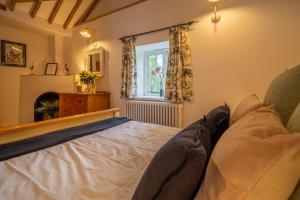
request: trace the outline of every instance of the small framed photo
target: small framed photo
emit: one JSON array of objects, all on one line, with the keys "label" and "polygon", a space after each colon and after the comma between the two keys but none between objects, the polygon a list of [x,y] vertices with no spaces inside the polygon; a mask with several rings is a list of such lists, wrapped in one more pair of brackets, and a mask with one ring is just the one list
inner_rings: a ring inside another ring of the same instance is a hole
[{"label": "small framed photo", "polygon": [[10,41],[2,40],[1,41],[1,65],[3,66],[22,67],[26,67],[26,44],[19,43]]},{"label": "small framed photo", "polygon": [[56,75],[57,71],[58,63],[47,63],[45,73],[45,75]]}]

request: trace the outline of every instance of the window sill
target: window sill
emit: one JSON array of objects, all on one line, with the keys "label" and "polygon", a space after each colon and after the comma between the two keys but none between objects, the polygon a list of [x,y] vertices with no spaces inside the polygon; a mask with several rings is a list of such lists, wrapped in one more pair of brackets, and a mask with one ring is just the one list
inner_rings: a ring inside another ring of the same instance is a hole
[{"label": "window sill", "polygon": [[142,101],[152,101],[161,102],[165,102],[165,98],[163,97],[136,97],[134,98],[133,99],[133,100]]}]

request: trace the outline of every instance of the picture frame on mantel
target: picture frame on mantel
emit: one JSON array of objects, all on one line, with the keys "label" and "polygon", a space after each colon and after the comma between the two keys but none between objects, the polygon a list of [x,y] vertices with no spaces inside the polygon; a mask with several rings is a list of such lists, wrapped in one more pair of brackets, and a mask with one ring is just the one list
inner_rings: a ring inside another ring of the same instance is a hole
[{"label": "picture frame on mantel", "polygon": [[48,63],[46,64],[45,75],[56,75],[57,73],[58,63]]},{"label": "picture frame on mantel", "polygon": [[1,40],[1,64],[2,66],[21,67],[26,67],[26,44],[15,42],[3,40]]}]

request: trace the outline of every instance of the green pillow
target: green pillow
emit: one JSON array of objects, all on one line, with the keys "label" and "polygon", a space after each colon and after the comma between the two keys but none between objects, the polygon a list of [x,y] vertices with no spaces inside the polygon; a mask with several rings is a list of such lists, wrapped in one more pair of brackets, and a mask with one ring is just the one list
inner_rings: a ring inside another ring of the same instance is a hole
[{"label": "green pillow", "polygon": [[287,124],[293,112],[300,101],[300,65],[299,65],[295,67],[286,71],[273,80],[267,91],[264,101],[264,104],[269,105],[274,104],[277,111],[281,116],[282,120],[285,126]]},{"label": "green pillow", "polygon": [[289,199],[290,200],[299,200],[300,198],[300,181],[298,181],[298,183],[292,194]]},{"label": "green pillow", "polygon": [[300,132],[300,102],[297,107],[294,111],[287,125],[287,127],[292,133],[296,132]]}]

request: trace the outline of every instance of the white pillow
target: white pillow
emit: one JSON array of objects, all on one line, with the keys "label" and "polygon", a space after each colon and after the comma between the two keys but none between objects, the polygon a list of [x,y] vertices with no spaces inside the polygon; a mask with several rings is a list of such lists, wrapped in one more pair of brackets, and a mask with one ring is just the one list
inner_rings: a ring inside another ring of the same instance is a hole
[{"label": "white pillow", "polygon": [[273,108],[261,106],[260,108],[247,114],[247,115],[237,122],[223,134],[213,151],[207,167],[205,177],[197,194],[195,200],[288,200],[300,179],[300,135],[296,134],[290,134],[281,121],[279,114]]},{"label": "white pillow", "polygon": [[231,117],[231,125],[232,125],[237,121],[243,117],[248,113],[252,111],[257,109],[262,106],[262,102],[259,99],[255,94],[251,95],[247,96],[249,97],[244,98],[236,108],[233,113]]}]

